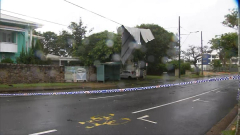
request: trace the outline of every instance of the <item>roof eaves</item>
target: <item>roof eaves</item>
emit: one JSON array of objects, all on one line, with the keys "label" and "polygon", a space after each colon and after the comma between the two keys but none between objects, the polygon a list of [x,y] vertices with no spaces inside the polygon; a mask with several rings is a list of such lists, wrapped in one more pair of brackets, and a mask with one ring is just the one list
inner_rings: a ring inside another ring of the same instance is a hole
[{"label": "roof eaves", "polygon": [[30,23],[22,22],[11,20],[1,19],[0,21],[3,22],[11,23],[16,24],[28,26],[31,26],[35,28],[40,28],[44,25],[40,24],[36,24]]}]

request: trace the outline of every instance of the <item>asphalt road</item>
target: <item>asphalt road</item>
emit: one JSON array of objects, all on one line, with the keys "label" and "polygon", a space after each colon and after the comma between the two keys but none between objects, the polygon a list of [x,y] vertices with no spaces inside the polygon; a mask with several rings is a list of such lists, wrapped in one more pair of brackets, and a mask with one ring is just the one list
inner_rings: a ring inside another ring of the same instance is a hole
[{"label": "asphalt road", "polygon": [[66,135],[95,134],[100,134],[104,135],[113,134],[140,134],[144,135],[148,134],[183,135],[203,135],[213,126],[225,116],[237,103],[236,99],[238,83],[235,79],[230,81],[212,82],[173,87],[139,91],[105,94],[66,95],[44,96],[7,97],[0,97],[0,135],[24,135],[33,134],[37,135],[44,134],[51,134],[55,135],[62,134]]}]

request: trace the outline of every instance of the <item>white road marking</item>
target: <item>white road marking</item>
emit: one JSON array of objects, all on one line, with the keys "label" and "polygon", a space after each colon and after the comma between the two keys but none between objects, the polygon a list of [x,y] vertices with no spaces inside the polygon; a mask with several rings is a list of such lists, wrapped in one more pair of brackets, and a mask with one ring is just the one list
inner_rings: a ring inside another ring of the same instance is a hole
[{"label": "white road marking", "polygon": [[132,111],[133,114],[142,112],[154,109],[162,107],[173,104],[183,101],[197,97],[202,95],[207,94],[209,93],[217,90],[221,88],[217,88],[215,89],[214,89],[210,91],[206,92],[193,96],[179,100],[172,102],[157,106],[145,109],[133,112]]},{"label": "white road marking", "polygon": [[108,96],[103,97],[91,98],[88,99],[95,99],[108,98],[120,96],[123,96],[127,94],[121,94],[123,95],[120,95]]},{"label": "white road marking", "polygon": [[210,101],[198,100],[204,102],[208,102]]},{"label": "white road marking", "polygon": [[149,117],[150,116],[146,115],[138,118],[137,119],[149,122],[155,124],[157,124],[157,122],[152,121],[144,119],[145,118]]},{"label": "white road marking", "polygon": [[200,98],[198,99],[193,100],[193,102],[200,100]]},{"label": "white road marking", "polygon": [[193,101],[193,102],[197,101],[208,102],[210,101],[199,100],[201,99],[199,98],[194,100]]},{"label": "white road marking", "polygon": [[49,133],[58,131],[55,129],[52,130],[50,130],[36,133],[30,134],[28,135],[40,135]]},{"label": "white road marking", "polygon": [[223,93],[228,93],[226,92],[218,91],[215,93],[220,93],[218,92]]}]

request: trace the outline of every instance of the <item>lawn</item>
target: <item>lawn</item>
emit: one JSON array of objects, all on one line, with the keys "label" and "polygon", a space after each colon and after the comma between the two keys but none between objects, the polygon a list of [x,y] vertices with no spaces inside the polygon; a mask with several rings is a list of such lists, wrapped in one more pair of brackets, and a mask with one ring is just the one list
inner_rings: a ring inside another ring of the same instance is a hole
[{"label": "lawn", "polygon": [[12,86],[7,85],[3,84],[0,85],[0,89],[3,88],[11,88],[15,87],[18,88],[33,87],[54,87],[58,86],[58,87],[73,86],[79,86],[79,84],[77,83],[34,83],[32,84],[11,84]]},{"label": "lawn", "polygon": [[228,128],[227,130],[222,131],[222,135],[235,135],[236,130],[237,120],[235,119],[236,120],[232,123],[231,124]]},{"label": "lawn", "polygon": [[157,76],[151,75],[147,75],[145,79],[148,80],[161,79],[163,79],[163,76]]},{"label": "lawn", "polygon": [[44,88],[57,87],[78,87],[76,86],[83,87],[99,88],[106,87],[111,87],[115,86],[115,85],[107,83],[102,83],[90,82],[84,83],[78,82],[80,83],[41,83],[25,84],[11,84],[12,86],[2,84],[0,85],[0,89],[4,89],[8,88],[10,89],[19,88],[17,89],[22,88],[41,88],[46,87]]},{"label": "lawn", "polygon": [[[0,84],[0,90],[3,89],[15,89],[34,88],[52,88],[73,87],[87,87],[93,89],[100,89],[109,88],[107,89],[114,88],[119,88],[134,87],[138,87],[149,86],[158,84],[158,82],[162,80],[165,81],[173,81],[178,80],[178,77],[172,76],[161,76],[147,75],[146,78],[142,79],[143,78],[136,80],[138,79],[122,79],[119,81],[108,81],[104,83],[100,82],[87,82],[81,83],[83,82],[74,83],[70,82],[64,83],[42,83],[24,84],[10,84],[13,86],[10,86],[6,84]],[[182,75],[181,76],[182,79],[187,78],[198,78],[205,77],[200,75],[199,76],[195,74],[191,74],[190,76]]]}]

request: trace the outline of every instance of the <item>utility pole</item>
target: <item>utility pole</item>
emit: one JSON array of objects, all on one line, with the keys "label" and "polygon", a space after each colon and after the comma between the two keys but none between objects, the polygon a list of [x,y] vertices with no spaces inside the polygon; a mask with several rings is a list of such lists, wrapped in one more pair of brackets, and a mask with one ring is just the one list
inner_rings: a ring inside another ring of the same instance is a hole
[{"label": "utility pole", "polygon": [[1,19],[1,0],[0,1],[0,21]]},{"label": "utility pole", "polygon": [[202,77],[203,75],[203,50],[202,37],[202,30],[201,32],[201,47],[202,59],[201,63],[202,73]]},{"label": "utility pole", "polygon": [[[240,75],[240,18],[239,20],[240,14],[240,3],[239,3],[240,1],[236,1],[238,2],[238,75]],[[238,93],[237,95],[238,99],[237,97],[238,103],[238,108],[237,123],[235,135],[239,134],[239,129],[240,115],[240,100],[239,98],[240,94],[239,96],[240,92],[240,81],[238,77],[239,83]]]},{"label": "utility pole", "polygon": [[180,62],[181,58],[181,50],[180,37],[180,15],[179,18],[179,79],[181,75],[181,74],[180,70],[181,72],[180,68],[181,60]]}]

